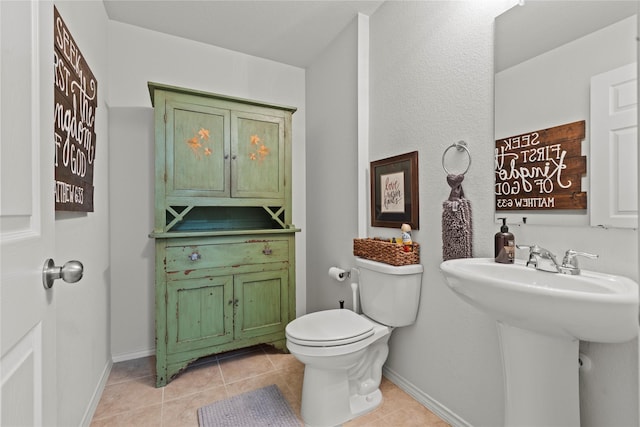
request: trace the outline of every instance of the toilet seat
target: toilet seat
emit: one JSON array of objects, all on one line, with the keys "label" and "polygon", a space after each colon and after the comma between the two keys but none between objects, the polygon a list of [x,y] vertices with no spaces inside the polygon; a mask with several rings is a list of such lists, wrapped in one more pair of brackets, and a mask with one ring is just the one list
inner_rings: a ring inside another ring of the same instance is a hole
[{"label": "toilet seat", "polygon": [[286,332],[287,339],[294,343],[302,346],[319,347],[339,346],[354,343],[366,339],[374,334],[374,324],[364,317],[359,315],[348,309],[335,309],[320,311],[308,314],[294,320],[287,325]]}]

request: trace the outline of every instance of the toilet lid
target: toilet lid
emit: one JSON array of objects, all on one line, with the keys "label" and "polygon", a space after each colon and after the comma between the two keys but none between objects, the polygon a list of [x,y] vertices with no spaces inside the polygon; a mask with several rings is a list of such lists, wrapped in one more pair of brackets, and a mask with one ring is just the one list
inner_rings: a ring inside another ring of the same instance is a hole
[{"label": "toilet lid", "polygon": [[287,325],[286,330],[287,337],[292,341],[300,345],[315,346],[329,346],[342,345],[356,342],[371,336],[374,332],[372,322],[348,309],[336,309],[316,312],[308,314],[294,320]]}]

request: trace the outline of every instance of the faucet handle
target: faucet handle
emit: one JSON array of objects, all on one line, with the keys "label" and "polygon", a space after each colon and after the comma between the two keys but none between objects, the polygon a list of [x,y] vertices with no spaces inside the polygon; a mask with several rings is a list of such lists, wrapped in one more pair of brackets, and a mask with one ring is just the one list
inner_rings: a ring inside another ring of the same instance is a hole
[{"label": "faucet handle", "polygon": [[538,253],[541,249],[537,244],[527,245],[519,245],[519,244],[515,246],[519,249],[528,249],[530,253]]},{"label": "faucet handle", "polygon": [[529,257],[526,266],[532,265],[537,268],[537,264],[536,255],[540,255],[541,248],[536,244],[532,244],[534,245],[517,245],[515,246],[519,249],[528,249],[529,251]]},{"label": "faucet handle", "polygon": [[529,252],[530,256],[535,255],[536,255],[551,259],[555,259],[555,255],[549,250],[539,246],[536,244],[532,244],[534,245],[515,245],[520,249],[529,249]]},{"label": "faucet handle", "polygon": [[580,269],[578,265],[577,257],[580,256],[592,259],[597,259],[600,255],[577,251],[570,249],[566,251],[564,256],[561,268],[564,274],[570,274],[575,275],[580,274]]},{"label": "faucet handle", "polygon": [[570,249],[566,251],[563,260],[563,267],[573,267],[577,268],[578,266],[577,257],[580,256],[592,259],[598,259],[600,255],[577,251]]}]

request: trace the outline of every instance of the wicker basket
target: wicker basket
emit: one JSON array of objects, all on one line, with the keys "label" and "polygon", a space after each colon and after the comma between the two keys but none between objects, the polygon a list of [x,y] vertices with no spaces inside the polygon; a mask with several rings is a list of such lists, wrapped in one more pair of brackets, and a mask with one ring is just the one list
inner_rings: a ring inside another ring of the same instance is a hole
[{"label": "wicker basket", "polygon": [[420,244],[413,242],[413,250],[405,253],[403,245],[384,240],[378,239],[367,238],[365,239],[354,239],[353,250],[353,255],[363,258],[397,266],[416,264],[420,264]]}]

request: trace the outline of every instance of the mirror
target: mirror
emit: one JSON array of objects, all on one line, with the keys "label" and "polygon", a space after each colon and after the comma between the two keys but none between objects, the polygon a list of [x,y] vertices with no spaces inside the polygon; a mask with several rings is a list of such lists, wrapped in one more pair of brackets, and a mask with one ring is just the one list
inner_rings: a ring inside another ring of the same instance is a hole
[{"label": "mirror", "polygon": [[[638,1],[557,1],[525,0],[497,18],[495,24],[495,129],[496,149],[496,217],[507,217],[509,223],[522,223],[524,217],[528,224],[551,224],[637,228],[637,26]],[[607,100],[634,121],[616,130],[607,129]],[[611,80],[610,75],[625,67],[632,75]]]}]

